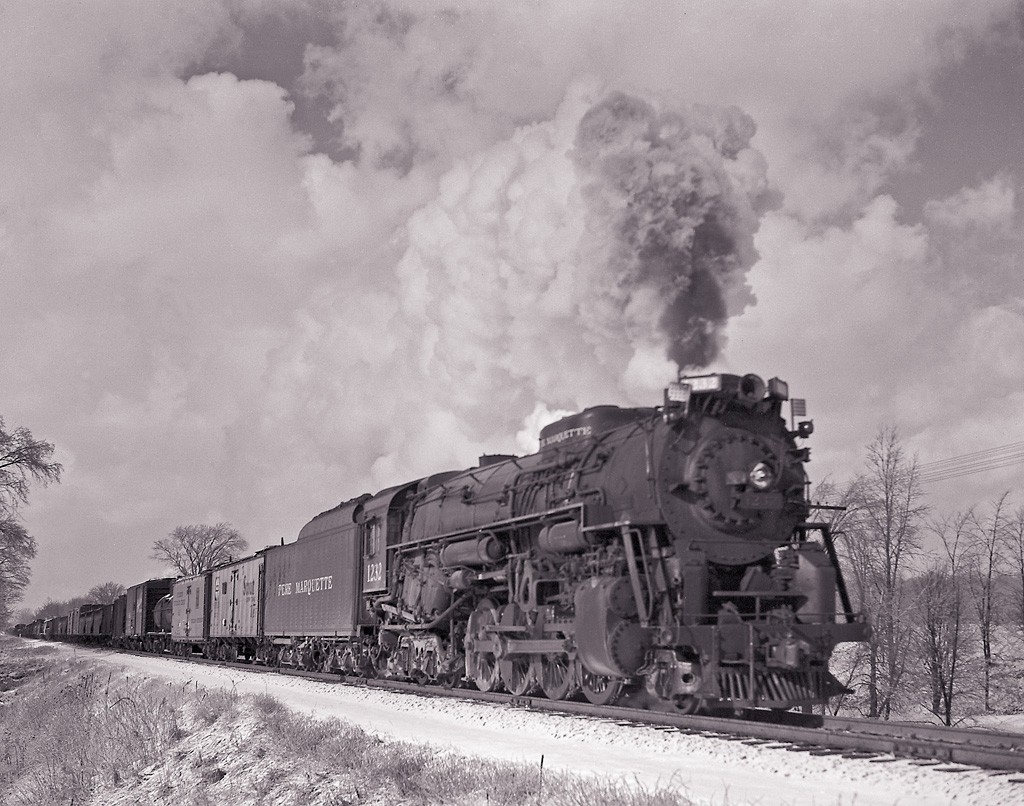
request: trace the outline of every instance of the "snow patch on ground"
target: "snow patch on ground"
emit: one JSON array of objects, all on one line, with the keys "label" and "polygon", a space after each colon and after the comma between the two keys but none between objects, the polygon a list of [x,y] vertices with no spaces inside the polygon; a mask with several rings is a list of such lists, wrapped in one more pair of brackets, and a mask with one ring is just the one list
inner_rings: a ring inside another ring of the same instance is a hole
[{"label": "snow patch on ground", "polygon": [[[884,763],[802,753],[639,726],[625,726],[601,720],[530,711],[468,701],[412,696],[362,687],[332,684],[264,672],[224,668],[154,657],[143,657],[77,648],[129,674],[159,677],[202,688],[227,688],[242,694],[267,694],[312,717],[338,717],[382,738],[429,744],[464,755],[538,764],[543,754],[545,768],[637,782],[649,788],[666,785],[699,803],[735,806],[739,804],[792,804],[796,806],[869,806],[955,804],[1024,804],[1023,776],[994,776],[980,770],[944,772],[949,766],[923,767],[899,759]],[[245,741],[242,735],[231,737],[231,741]]]}]

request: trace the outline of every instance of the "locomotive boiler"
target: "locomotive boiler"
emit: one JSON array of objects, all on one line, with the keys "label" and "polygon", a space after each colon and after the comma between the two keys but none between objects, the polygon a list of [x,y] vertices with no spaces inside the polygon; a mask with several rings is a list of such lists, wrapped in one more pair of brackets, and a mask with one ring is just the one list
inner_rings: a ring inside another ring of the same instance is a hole
[{"label": "locomotive boiler", "polygon": [[359,501],[353,516],[362,536],[361,584],[371,627],[364,628],[377,674],[453,684],[464,679],[479,688],[564,699],[580,691],[593,703],[611,703],[623,696],[691,711],[704,707],[765,707],[783,709],[823,702],[844,690],[827,668],[835,644],[866,639],[869,627],[851,613],[827,526],[808,522],[805,467],[810,450],[797,444],[813,431],[810,421],[790,430],[782,414],[789,388],[777,378],[715,374],[681,379],[665,390],[663,406],[647,408],[593,407],[543,428],[537,454],[483,457],[479,467],[423,479]]}]

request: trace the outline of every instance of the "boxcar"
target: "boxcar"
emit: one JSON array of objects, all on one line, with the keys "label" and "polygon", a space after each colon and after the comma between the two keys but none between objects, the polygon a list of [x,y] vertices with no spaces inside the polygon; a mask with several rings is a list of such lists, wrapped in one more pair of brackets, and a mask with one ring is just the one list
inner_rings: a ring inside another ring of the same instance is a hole
[{"label": "boxcar", "polygon": [[195,652],[205,653],[207,640],[209,636],[209,608],[211,573],[205,572],[175,580],[172,587],[172,620],[171,635],[174,651],[185,656],[191,655]]},{"label": "boxcar", "polygon": [[155,650],[165,641],[170,642],[170,632],[160,630],[156,622],[156,607],[159,600],[170,593],[173,578],[162,578],[150,580],[128,588],[126,594],[126,606],[124,636],[124,641],[130,648]]},{"label": "boxcar", "polygon": [[264,552],[259,552],[255,556],[220,566],[211,571],[209,636],[212,656],[224,660],[233,660],[243,656],[253,660],[257,655],[262,641],[262,604],[264,585]]},{"label": "boxcar", "polygon": [[53,621],[52,638],[56,640],[66,640],[68,636],[69,618],[69,614],[54,617]]}]

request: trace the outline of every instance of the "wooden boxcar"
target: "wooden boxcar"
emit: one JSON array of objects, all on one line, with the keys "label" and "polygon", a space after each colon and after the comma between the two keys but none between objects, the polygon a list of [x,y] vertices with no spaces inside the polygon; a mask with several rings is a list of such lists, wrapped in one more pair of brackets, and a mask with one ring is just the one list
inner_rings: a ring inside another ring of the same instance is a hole
[{"label": "wooden boxcar", "polygon": [[264,552],[259,552],[255,556],[223,565],[211,571],[209,636],[212,655],[218,659],[231,660],[241,657],[255,658],[262,642],[262,603],[264,587]]},{"label": "wooden boxcar", "polygon": [[172,616],[171,637],[175,652],[186,656],[196,653],[205,653],[207,640],[209,636],[209,608],[211,573],[206,572],[199,574],[176,579],[172,587]]}]

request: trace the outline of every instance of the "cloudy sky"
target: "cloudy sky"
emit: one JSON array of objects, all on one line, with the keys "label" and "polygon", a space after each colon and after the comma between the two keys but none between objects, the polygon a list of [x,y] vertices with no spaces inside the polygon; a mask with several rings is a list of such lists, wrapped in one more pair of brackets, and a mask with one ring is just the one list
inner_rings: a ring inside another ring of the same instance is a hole
[{"label": "cloudy sky", "polygon": [[[865,447],[882,424],[897,424],[909,450],[927,462],[1024,441],[1024,284],[1020,190],[1024,169],[1024,9],[1019,2],[584,2],[0,3],[0,416],[54,443],[66,471],[61,485],[35,491],[24,517],[40,548],[26,605],[78,594],[110,578],[130,585],[163,570],[147,556],[153,541],[182,523],[230,521],[255,548],[293,536],[311,516],[354,494],[473,462],[481,452],[524,451],[551,414],[600,403],[653,404],[679,363],[786,378],[816,421],[811,472],[844,480],[860,469]],[[930,485],[936,507],[964,506],[1019,487],[1020,465]]]}]

